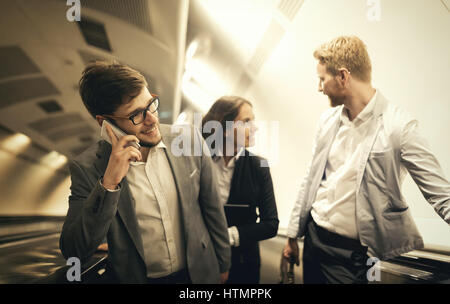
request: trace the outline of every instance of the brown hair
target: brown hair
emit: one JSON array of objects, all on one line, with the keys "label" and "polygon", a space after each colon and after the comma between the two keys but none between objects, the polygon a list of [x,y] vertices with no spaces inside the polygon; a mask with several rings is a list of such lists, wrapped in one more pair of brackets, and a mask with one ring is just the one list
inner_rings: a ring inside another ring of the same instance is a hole
[{"label": "brown hair", "polygon": [[82,74],[79,84],[79,92],[83,102],[89,113],[93,116],[105,114],[111,115],[124,103],[128,102],[139,94],[143,88],[148,86],[144,77],[137,71],[128,66],[115,62],[97,61],[87,65]]},{"label": "brown hair", "polygon": [[[202,118],[202,131],[204,125],[209,121],[218,121],[221,125],[224,132],[226,129],[226,121],[233,121],[239,115],[239,111],[242,105],[246,103],[251,106],[253,105],[247,100],[241,97],[235,96],[223,96],[216,101],[212,106],[206,115]],[[208,137],[211,134],[202,132],[204,138]]]},{"label": "brown hair", "polygon": [[327,43],[323,44],[317,49],[315,51],[313,55],[320,63],[325,65],[328,72],[334,76],[336,76],[340,68],[345,68],[349,70],[352,75],[362,81],[367,82],[371,82],[371,69],[372,71],[371,63],[366,46],[357,36],[340,36]]}]

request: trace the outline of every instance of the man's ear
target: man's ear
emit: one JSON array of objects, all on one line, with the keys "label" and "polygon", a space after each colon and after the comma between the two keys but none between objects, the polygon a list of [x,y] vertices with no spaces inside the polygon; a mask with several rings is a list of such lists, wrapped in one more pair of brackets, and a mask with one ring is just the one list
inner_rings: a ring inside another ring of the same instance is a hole
[{"label": "man's ear", "polygon": [[103,120],[105,120],[105,118],[103,116],[97,115],[95,117],[100,127],[102,126]]},{"label": "man's ear", "polygon": [[340,68],[338,71],[338,73],[337,77],[340,84],[344,87],[347,85],[350,77],[350,71],[347,70],[349,69],[344,68]]}]

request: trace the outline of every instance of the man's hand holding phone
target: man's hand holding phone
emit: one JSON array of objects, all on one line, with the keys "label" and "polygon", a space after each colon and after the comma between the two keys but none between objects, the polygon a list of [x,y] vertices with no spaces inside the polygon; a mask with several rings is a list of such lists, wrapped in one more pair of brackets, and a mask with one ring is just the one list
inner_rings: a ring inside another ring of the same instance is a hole
[{"label": "man's hand holding phone", "polygon": [[106,130],[111,142],[112,149],[107,168],[104,175],[102,183],[105,188],[111,190],[116,189],[120,182],[126,175],[129,169],[130,162],[135,160],[142,161],[142,154],[137,148],[131,145],[131,142],[139,142],[139,139],[133,135],[127,135],[123,136],[119,139],[114,133],[112,129],[109,125],[106,125]]}]

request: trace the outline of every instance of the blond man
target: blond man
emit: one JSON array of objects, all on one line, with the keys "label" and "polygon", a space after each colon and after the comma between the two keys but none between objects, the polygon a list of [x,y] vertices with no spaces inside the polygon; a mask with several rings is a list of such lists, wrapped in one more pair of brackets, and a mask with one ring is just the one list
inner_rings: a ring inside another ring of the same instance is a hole
[{"label": "blond man", "polygon": [[444,220],[450,224],[450,184],[443,174],[438,162],[418,132],[416,120],[394,105],[388,102],[381,92],[371,86],[371,62],[365,45],[358,37],[337,37],[314,51],[314,57],[318,60],[317,71],[319,79],[319,91],[328,96],[331,106],[320,118],[314,144],[313,156],[291,215],[288,231],[288,241],[283,252],[286,258],[294,257],[299,264],[297,238],[304,236],[303,267],[304,283],[367,283],[370,264],[369,256],[385,260],[424,246],[423,241],[401,192],[401,187],[406,171],[410,174],[427,200]]}]

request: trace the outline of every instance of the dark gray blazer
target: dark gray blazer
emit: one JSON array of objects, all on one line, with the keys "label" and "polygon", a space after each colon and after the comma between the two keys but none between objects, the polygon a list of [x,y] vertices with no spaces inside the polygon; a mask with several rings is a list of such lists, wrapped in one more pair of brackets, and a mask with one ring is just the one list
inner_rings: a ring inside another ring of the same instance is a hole
[{"label": "dark gray blazer", "polygon": [[[60,248],[65,258],[78,257],[82,262],[89,259],[106,235],[109,247],[108,259],[112,272],[119,282],[128,283],[143,283],[147,281],[142,242],[126,176],[121,183],[121,190],[117,192],[108,192],[100,185],[99,181],[106,169],[111,151],[111,145],[104,141],[100,141],[95,145],[89,148],[70,163],[72,185],[69,200],[69,208],[60,239]],[[217,185],[212,169],[211,158],[205,155],[201,156],[175,156],[172,152],[172,141],[178,143],[182,139],[192,143],[205,143],[198,131],[181,132],[181,134],[171,134],[171,126],[161,124],[160,128],[164,144],[167,146],[166,154],[171,167],[179,196],[185,233],[187,265],[190,276],[193,283],[220,283],[220,274],[230,269],[231,257],[227,227],[223,207],[219,205]]]}]

